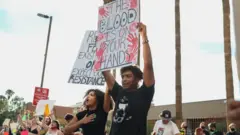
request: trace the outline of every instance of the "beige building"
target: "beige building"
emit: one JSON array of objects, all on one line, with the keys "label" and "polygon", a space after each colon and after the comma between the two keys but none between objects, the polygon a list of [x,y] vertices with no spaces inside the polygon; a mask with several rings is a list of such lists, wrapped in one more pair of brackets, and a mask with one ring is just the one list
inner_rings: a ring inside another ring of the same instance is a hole
[{"label": "beige building", "polygon": [[[200,122],[205,121],[206,123],[213,122],[218,122],[218,128],[221,130],[226,131],[226,117],[225,119],[226,111],[226,101],[225,99],[221,99],[219,100],[214,100],[197,102],[183,103],[182,107],[183,113],[183,117],[184,121],[187,121],[188,125],[189,128],[193,130],[194,129],[199,126]],[[172,112],[173,122],[176,115],[175,104],[170,104],[172,105],[165,105],[155,106],[151,106],[151,107],[148,114],[148,129],[151,131],[156,120],[159,120],[159,113],[165,109],[169,110]]]},{"label": "beige building", "polygon": [[75,115],[83,104],[82,102],[79,102],[75,104],[76,105],[69,106],[73,108],[73,112]]},{"label": "beige building", "polygon": [[[183,118],[185,119],[196,118],[200,118],[219,117],[224,117],[226,112],[226,100],[224,99],[219,99],[221,100],[217,100],[205,101],[197,102],[183,103],[182,107],[183,113]],[[155,120],[159,119],[159,115],[162,110],[167,109],[171,111],[172,113],[172,117],[175,117],[176,112],[175,108],[175,104],[171,104],[173,105],[168,105],[152,106],[149,111],[148,118],[148,120]]]}]

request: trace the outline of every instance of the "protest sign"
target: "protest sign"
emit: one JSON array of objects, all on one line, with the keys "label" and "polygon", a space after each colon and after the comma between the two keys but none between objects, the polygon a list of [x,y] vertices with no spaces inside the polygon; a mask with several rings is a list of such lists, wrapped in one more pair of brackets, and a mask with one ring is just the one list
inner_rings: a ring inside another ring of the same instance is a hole
[{"label": "protest sign", "polygon": [[21,135],[28,135],[28,131],[23,131],[22,130]]},{"label": "protest sign", "polygon": [[94,66],[94,70],[101,71],[132,65],[137,63],[138,49],[138,43],[139,39],[137,25],[139,21],[139,0],[117,0],[99,7],[98,28],[97,41],[96,48],[97,46]]},{"label": "protest sign", "polygon": [[[40,100],[37,105],[36,108],[35,113],[36,111],[35,115],[38,116],[46,114],[46,111],[50,111],[47,113],[51,112],[54,106],[55,102],[55,100]],[[48,110],[46,110],[46,107],[48,107]]]},{"label": "protest sign", "polygon": [[10,120],[11,119],[5,119],[2,125],[4,126],[8,126],[9,128]]},{"label": "protest sign", "polygon": [[101,85],[101,86],[105,84],[105,80],[101,72],[97,72],[93,71],[94,60],[95,56],[96,48],[96,31],[86,31],[77,57],[72,70],[70,77],[68,82],[71,83],[77,84],[94,85]]},{"label": "protest sign", "polygon": [[33,100],[33,105],[37,105],[40,99],[41,100],[47,100],[49,95],[49,89],[47,88],[35,87],[34,95]]},{"label": "protest sign", "polygon": [[18,125],[18,123],[10,123],[10,127],[12,131],[12,133],[16,133]]}]

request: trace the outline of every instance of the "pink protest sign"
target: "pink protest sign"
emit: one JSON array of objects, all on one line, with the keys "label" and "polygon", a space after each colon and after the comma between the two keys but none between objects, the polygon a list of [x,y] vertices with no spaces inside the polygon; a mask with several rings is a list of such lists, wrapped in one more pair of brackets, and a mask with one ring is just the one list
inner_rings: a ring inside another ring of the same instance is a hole
[{"label": "pink protest sign", "polygon": [[98,28],[96,48],[96,53],[94,66],[94,70],[101,71],[132,65],[137,63],[138,49],[139,44],[138,43],[139,38],[138,33],[137,25],[139,21],[139,0],[117,0],[100,7],[99,6]]},{"label": "pink protest sign", "polygon": [[22,130],[21,135],[28,135],[28,131],[23,131]]}]

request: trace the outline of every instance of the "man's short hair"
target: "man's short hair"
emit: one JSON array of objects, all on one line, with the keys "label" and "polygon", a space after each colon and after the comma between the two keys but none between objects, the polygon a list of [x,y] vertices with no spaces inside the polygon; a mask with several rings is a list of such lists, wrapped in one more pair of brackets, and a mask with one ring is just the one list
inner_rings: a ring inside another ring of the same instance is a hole
[{"label": "man's short hair", "polygon": [[140,79],[140,80],[143,79],[143,73],[138,66],[129,66],[121,68],[120,73],[122,74],[127,71],[131,71],[133,73],[134,77]]},{"label": "man's short hair", "polygon": [[209,123],[208,127],[209,126],[211,128],[216,128],[216,123],[214,121],[213,123]]}]

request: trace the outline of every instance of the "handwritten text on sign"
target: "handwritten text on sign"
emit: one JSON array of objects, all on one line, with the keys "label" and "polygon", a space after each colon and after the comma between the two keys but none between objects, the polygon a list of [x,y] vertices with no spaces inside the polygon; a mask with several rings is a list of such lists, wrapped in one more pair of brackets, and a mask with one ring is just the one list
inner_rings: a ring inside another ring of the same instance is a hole
[{"label": "handwritten text on sign", "polygon": [[49,93],[49,89],[47,88],[35,87],[34,95],[33,100],[33,105],[37,105],[39,101],[40,100],[44,100],[48,99]]},{"label": "handwritten text on sign", "polygon": [[138,47],[138,33],[137,24],[139,21],[139,0],[117,0],[100,7],[99,10],[98,31],[97,46],[94,69],[98,71],[102,71],[112,69],[117,67],[121,67],[131,65],[137,63]]},{"label": "handwritten text on sign", "polygon": [[97,31],[86,31],[76,60],[68,82],[71,83],[77,84],[96,85],[104,85],[105,82],[104,77],[103,77],[101,72],[97,72],[93,71],[94,60],[96,52],[96,35]]}]

